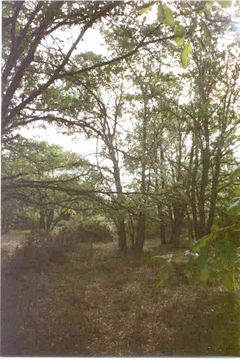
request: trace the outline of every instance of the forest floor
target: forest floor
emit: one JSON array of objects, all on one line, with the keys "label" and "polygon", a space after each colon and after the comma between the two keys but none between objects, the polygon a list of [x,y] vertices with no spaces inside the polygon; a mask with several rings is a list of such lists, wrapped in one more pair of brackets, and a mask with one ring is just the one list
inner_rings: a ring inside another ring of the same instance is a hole
[{"label": "forest floor", "polygon": [[239,355],[239,305],[233,295],[217,289],[192,288],[179,280],[179,284],[162,287],[157,286],[161,271],[157,262],[153,261],[153,253],[149,252],[136,256],[129,254],[123,255],[117,252],[112,244],[84,246],[69,254],[68,259],[64,264],[54,264],[44,271],[25,270],[18,272],[2,270],[2,355],[9,356],[82,356],[156,356]]}]

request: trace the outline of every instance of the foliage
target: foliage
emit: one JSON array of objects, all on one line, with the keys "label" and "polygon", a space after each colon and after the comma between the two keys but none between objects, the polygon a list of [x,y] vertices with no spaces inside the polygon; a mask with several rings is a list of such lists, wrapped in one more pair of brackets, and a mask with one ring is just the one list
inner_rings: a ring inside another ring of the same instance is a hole
[{"label": "foliage", "polygon": [[215,285],[220,284],[230,291],[236,290],[239,286],[239,280],[238,276],[240,263],[239,262],[239,241],[240,237],[239,232],[239,228],[234,225],[218,230],[203,238],[197,243],[193,249],[193,255],[198,257],[192,262],[190,262],[190,266],[187,271],[188,276],[192,279],[196,279],[203,283]]},{"label": "foliage", "polygon": [[[177,267],[180,274],[185,277],[185,282],[196,285],[198,284],[214,286],[221,286],[230,291],[238,290],[240,285],[239,273],[240,269],[240,207],[236,202],[229,206],[229,212],[231,212],[231,224],[225,227],[213,229],[210,234],[207,235],[196,241],[190,252],[188,249],[179,259],[179,256],[173,256],[172,254],[154,257],[164,261],[163,275],[160,278],[158,284],[164,286],[173,276],[174,269]],[[180,268],[177,264],[181,264]]]},{"label": "foliage", "polygon": [[81,199],[78,194],[94,190],[95,182],[98,177],[97,171],[89,167],[89,163],[81,158],[78,154],[66,151],[64,151],[61,147],[43,142],[31,141],[19,136],[9,147],[5,147],[2,156],[2,174],[3,202],[4,215],[2,219],[3,223],[9,226],[17,226],[22,221],[21,228],[28,224],[28,228],[40,228],[50,231],[55,228],[58,222],[71,216],[74,211],[87,206],[85,201]]},{"label": "foliage", "polygon": [[105,243],[113,241],[113,235],[111,231],[107,225],[96,220],[80,220],[77,218],[72,220],[66,221],[62,224],[58,234],[58,238],[66,245],[71,242],[80,243],[94,243],[101,242]]},{"label": "foliage", "polygon": [[20,247],[18,247],[15,253],[10,259],[10,263],[8,266],[12,267],[20,271],[26,269],[33,271],[42,271],[52,264],[62,264],[66,261],[67,257],[67,251],[70,248],[67,248],[54,236],[50,234],[43,231],[35,231],[31,233]]}]

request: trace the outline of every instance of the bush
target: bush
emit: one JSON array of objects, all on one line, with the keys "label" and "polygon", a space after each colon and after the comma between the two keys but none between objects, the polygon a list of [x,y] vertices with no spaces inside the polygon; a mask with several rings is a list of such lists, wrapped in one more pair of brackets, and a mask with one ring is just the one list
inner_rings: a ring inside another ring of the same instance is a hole
[{"label": "bush", "polygon": [[67,259],[68,253],[76,249],[76,247],[80,244],[96,242],[108,242],[113,240],[112,234],[107,226],[96,221],[87,223],[72,221],[65,221],[62,227],[57,235],[51,234],[45,231],[40,230],[36,230],[31,233],[22,244],[21,246],[17,248],[14,255],[7,261],[6,268],[14,269],[33,269],[39,271],[43,270],[52,263],[63,264]]},{"label": "bush", "polygon": [[15,253],[11,259],[10,265],[16,268],[28,268],[37,270],[41,270],[47,267],[52,263],[58,263],[60,264],[65,262],[67,257],[67,252],[65,247],[60,243],[56,237],[50,234],[43,231],[38,230],[33,232],[27,237],[25,242],[23,242],[22,246],[17,248]]},{"label": "bush", "polygon": [[101,242],[105,243],[113,241],[113,235],[111,231],[108,226],[97,221],[85,222],[81,221],[71,220],[64,223],[58,235],[59,240],[67,246],[67,244],[80,243],[88,243]]}]

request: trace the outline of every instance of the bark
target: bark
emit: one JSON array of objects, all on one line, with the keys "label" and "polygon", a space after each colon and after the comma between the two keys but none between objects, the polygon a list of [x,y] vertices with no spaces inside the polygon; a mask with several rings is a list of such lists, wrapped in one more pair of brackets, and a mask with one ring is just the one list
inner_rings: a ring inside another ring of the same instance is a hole
[{"label": "bark", "polygon": [[[111,137],[110,142],[109,139],[104,140],[108,147],[111,160],[112,160],[113,166],[113,172],[118,199],[120,202],[123,194],[123,191],[121,182],[121,178],[119,164],[114,147],[112,141]],[[120,213],[119,218],[117,225],[118,227],[118,245],[120,250],[123,251],[127,249],[127,238],[126,233],[125,216],[121,214]]]},{"label": "bark", "polygon": [[202,174],[200,187],[199,204],[199,224],[197,236],[199,238],[205,235],[206,235],[207,231],[206,224],[206,189],[208,184],[209,168],[210,160],[209,151],[209,147],[210,146],[206,147],[202,153]]},{"label": "bark", "polygon": [[125,224],[124,220],[123,220],[118,223],[118,244],[119,248],[121,251],[125,251],[127,248],[126,237],[126,233]]},{"label": "bark", "polygon": [[[161,132],[161,137],[160,154],[160,163],[161,185],[161,189],[164,190],[165,188],[164,171],[164,153],[162,143],[163,138]],[[164,223],[163,222],[163,216],[162,216],[160,224],[160,240],[162,245],[166,244],[166,227]],[[158,213],[160,212],[160,208],[158,208]]]},{"label": "bark", "polygon": [[40,209],[39,216],[39,228],[43,230],[47,229],[46,228],[45,223],[45,214],[44,210]]},{"label": "bark", "polygon": [[[180,237],[184,223],[184,219],[185,215],[186,207],[182,199],[181,200],[181,195],[179,192],[176,199],[173,199],[173,219],[172,224],[171,239],[171,243],[172,243],[176,246],[178,246],[180,242]],[[182,136],[180,128],[178,131],[178,149],[177,163],[176,180],[177,184],[181,184],[179,183],[182,182]]]},{"label": "bark", "polygon": [[211,194],[210,201],[210,207],[207,225],[207,232],[210,232],[213,224],[215,213],[216,206],[218,194],[219,177],[220,173],[221,159],[221,150],[219,146],[217,153],[215,161],[215,170],[213,175],[212,184]]},{"label": "bark", "polygon": [[175,246],[179,246],[180,244],[180,237],[182,230],[184,222],[185,207],[184,209],[181,203],[175,203],[173,206],[173,218],[171,236],[171,243],[175,245]]},{"label": "bark", "polygon": [[145,212],[142,212],[139,214],[137,231],[136,242],[135,242],[133,247],[134,251],[141,253],[143,250],[143,248],[145,240],[145,229],[146,217]]},{"label": "bark", "polygon": [[137,232],[136,241],[134,245],[134,248],[136,252],[142,252],[145,240],[145,227],[146,223],[145,204],[146,182],[146,161],[147,139],[147,102],[146,89],[141,88],[143,94],[144,106],[142,133],[142,151],[141,168],[142,166],[141,173],[141,190],[143,198],[143,209],[139,214],[138,225]]},{"label": "bark", "polygon": [[157,207],[158,211],[159,227],[160,243],[162,244],[166,244],[166,228],[164,223],[163,222],[163,216],[161,206],[159,203]]}]

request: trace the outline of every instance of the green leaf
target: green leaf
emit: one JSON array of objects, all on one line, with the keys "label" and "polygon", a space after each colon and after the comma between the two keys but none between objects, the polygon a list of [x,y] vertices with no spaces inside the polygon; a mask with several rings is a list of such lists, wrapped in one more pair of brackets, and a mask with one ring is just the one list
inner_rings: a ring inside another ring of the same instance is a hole
[{"label": "green leaf", "polygon": [[230,0],[221,0],[217,2],[223,7],[226,8],[230,8],[232,5],[232,1]]},{"label": "green leaf", "polygon": [[186,33],[186,29],[182,25],[178,24],[179,25],[176,25],[174,30],[176,36],[180,37],[184,37]]},{"label": "green leaf", "polygon": [[158,17],[159,21],[160,21],[166,24],[166,25],[173,26],[175,22],[174,19],[172,11],[167,5],[163,4],[160,4],[158,8]]},{"label": "green leaf", "polygon": [[227,290],[232,291],[235,289],[235,281],[234,274],[232,272],[228,272],[223,275],[223,284],[224,286]]},{"label": "green leaf", "polygon": [[153,5],[147,5],[149,6],[144,6],[138,9],[140,14],[142,15],[147,13],[151,10]]},{"label": "green leaf", "polygon": [[184,41],[184,37],[186,33],[186,29],[181,25],[180,26],[179,24],[175,26],[175,33],[176,37],[174,38],[175,44],[176,42],[177,47],[181,47],[183,45]]},{"label": "green leaf", "polygon": [[199,280],[206,283],[208,281],[210,274],[210,270],[208,265],[206,263],[200,270],[199,276]]},{"label": "green leaf", "polygon": [[188,42],[184,47],[181,54],[181,61],[183,68],[185,68],[189,65],[190,61],[189,53],[191,52],[192,48],[192,46],[190,42]]},{"label": "green leaf", "polygon": [[198,251],[200,250],[207,245],[208,240],[209,241],[211,237],[210,235],[207,235],[198,240],[196,244],[194,245],[192,250],[194,251]]},{"label": "green leaf", "polygon": [[175,37],[174,40],[177,46],[177,47],[181,47],[183,45],[184,41],[184,37]]}]

